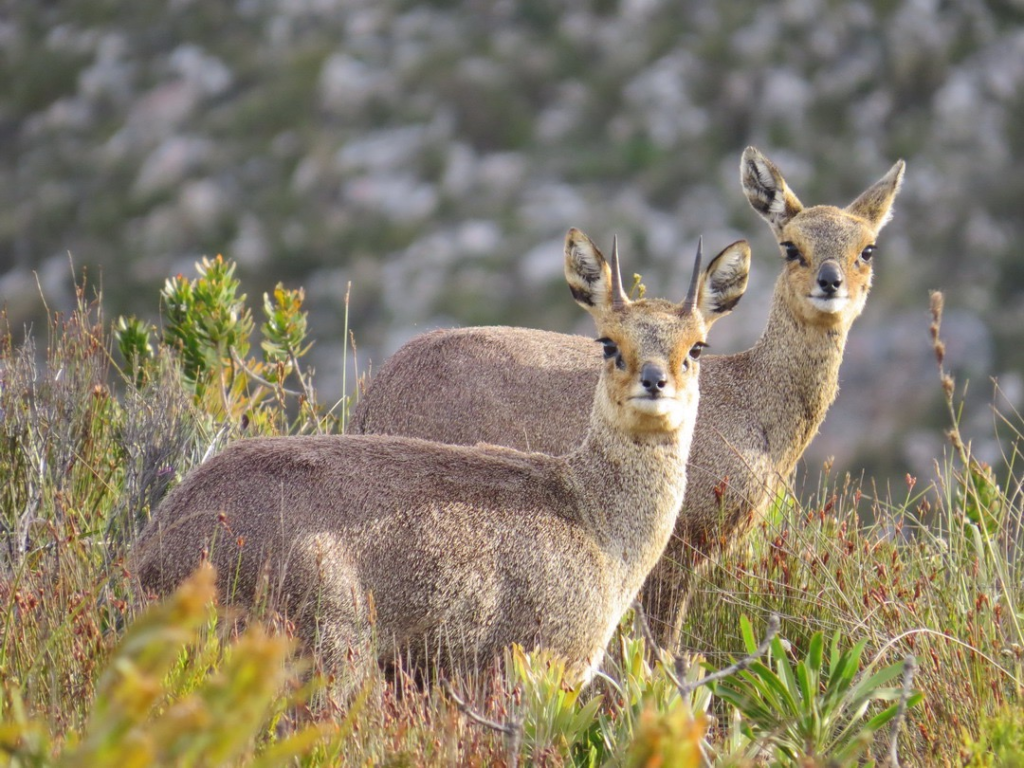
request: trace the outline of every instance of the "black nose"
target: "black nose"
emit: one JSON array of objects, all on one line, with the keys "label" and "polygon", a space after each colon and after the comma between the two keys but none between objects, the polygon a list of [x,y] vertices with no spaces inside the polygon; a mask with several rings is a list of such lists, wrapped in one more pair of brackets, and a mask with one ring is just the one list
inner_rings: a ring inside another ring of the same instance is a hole
[{"label": "black nose", "polygon": [[658,365],[651,363],[645,363],[642,368],[641,373],[641,383],[645,390],[653,394],[657,393],[664,389],[667,383],[667,377],[663,369]]},{"label": "black nose", "polygon": [[826,261],[819,269],[817,277],[818,284],[825,293],[830,295],[835,293],[842,284],[843,276],[837,264],[832,261]]}]

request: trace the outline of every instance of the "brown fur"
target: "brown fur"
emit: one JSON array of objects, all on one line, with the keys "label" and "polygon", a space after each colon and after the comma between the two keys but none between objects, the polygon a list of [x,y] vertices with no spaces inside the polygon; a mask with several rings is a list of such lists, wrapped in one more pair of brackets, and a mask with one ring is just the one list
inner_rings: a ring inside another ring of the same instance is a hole
[{"label": "brown fur", "polygon": [[[735,542],[764,511],[816,433],[838,390],[838,373],[849,328],[864,306],[871,282],[871,263],[862,256],[888,218],[904,172],[902,160],[846,209],[827,206],[804,208],[775,166],[754,148],[745,150],[741,164],[741,183],[752,206],[768,221],[782,245],[783,270],[775,286],[767,327],[755,347],[736,355],[703,357],[702,393],[689,469],[690,483],[673,539],[645,586],[643,598],[660,629],[659,640],[677,645],[685,604],[696,569],[723,548]],[[564,454],[581,439],[585,425],[579,416],[597,379],[599,355],[585,338],[514,328],[470,328],[429,333],[408,343],[378,373],[356,410],[352,428],[365,433],[406,434],[459,443],[487,442]],[[823,263],[829,262],[839,271],[847,297],[839,311],[824,312],[813,297]],[[702,283],[705,303],[725,306],[713,297],[715,280]],[[458,373],[447,367],[458,360]]]},{"label": "brown fur", "polygon": [[[618,621],[661,554],[672,530],[685,487],[685,468],[697,407],[697,365],[688,354],[702,343],[712,318],[658,299],[616,305],[613,275],[601,254],[584,234],[571,229],[566,240],[566,272],[571,284],[587,274],[589,301],[581,301],[594,316],[600,333],[620,346],[623,358],[598,365],[592,394],[575,403],[590,413],[589,428],[577,449],[561,458],[493,446],[465,447],[387,436],[316,436],[242,440],[192,471],[158,509],[134,553],[143,587],[163,594],[177,586],[205,556],[217,566],[221,590],[229,601],[252,604],[264,579],[306,642],[318,643],[325,663],[336,666],[351,652],[366,653],[374,634],[381,662],[401,656],[439,668],[484,663],[510,643],[549,647],[569,659],[571,674],[582,682],[590,678]],[[640,382],[644,365],[661,365],[664,389],[650,397]]]}]

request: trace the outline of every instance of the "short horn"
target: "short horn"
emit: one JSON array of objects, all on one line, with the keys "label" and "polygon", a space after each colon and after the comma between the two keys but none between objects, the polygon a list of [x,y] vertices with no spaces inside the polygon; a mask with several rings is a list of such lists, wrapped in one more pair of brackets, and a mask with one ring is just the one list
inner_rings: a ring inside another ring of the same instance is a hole
[{"label": "short horn", "polygon": [[613,309],[618,310],[623,308],[630,302],[623,289],[617,247],[617,237],[613,237],[613,244],[611,258],[611,262],[612,284],[611,288],[612,294],[612,303]]},{"label": "short horn", "polygon": [[688,314],[692,313],[696,304],[698,289],[701,275],[702,255],[702,235],[699,240],[691,281],[687,295],[680,310],[680,314]]}]

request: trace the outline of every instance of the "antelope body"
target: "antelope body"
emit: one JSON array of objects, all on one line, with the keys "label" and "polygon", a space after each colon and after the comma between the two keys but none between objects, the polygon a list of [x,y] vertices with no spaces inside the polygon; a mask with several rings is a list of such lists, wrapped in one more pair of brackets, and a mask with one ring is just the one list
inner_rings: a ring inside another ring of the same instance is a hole
[{"label": "antelope body", "polygon": [[623,294],[615,252],[610,266],[586,235],[570,229],[565,248],[566,274],[576,300],[595,317],[607,358],[594,383],[593,399],[577,403],[590,412],[589,428],[574,451],[560,458],[494,446],[464,447],[389,436],[312,436],[241,440],[192,471],[159,507],[140,541],[137,559],[142,586],[157,593],[171,590],[207,556],[217,567],[221,590],[230,601],[251,604],[264,577],[306,642],[317,645],[328,666],[375,646],[382,663],[401,657],[440,668],[485,662],[510,643],[548,647],[568,658],[570,673],[584,683],[600,663],[610,635],[664,549],[685,490],[686,468],[698,401],[698,356],[715,313],[698,305],[699,256],[689,297],[680,305],[660,300],[630,302]]},{"label": "antelope body", "polygon": [[[702,395],[689,465],[689,485],[672,539],[642,592],[662,644],[677,646],[686,602],[696,572],[710,557],[735,542],[766,509],[816,433],[838,391],[838,372],[850,326],[863,309],[870,286],[875,238],[888,219],[904,173],[902,160],[846,208],[802,205],[774,164],[752,146],[742,154],[741,183],[750,204],[769,223],[780,245],[784,268],[775,285],[767,326],[755,347],[735,355],[702,357]],[[514,328],[490,327],[431,332],[407,343],[378,372],[353,415],[354,432],[410,435],[457,443],[485,442],[562,454],[582,439],[586,426],[580,416],[600,371],[600,356],[583,337]],[[719,298],[714,308],[721,314],[730,311],[740,294]],[[734,259],[745,279],[747,265]],[[709,279],[703,287],[712,295],[715,287]]]}]

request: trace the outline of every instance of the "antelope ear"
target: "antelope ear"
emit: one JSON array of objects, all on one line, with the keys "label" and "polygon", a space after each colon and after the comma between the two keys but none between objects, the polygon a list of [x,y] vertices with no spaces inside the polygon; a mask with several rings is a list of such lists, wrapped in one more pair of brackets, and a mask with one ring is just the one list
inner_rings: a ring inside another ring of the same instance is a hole
[{"label": "antelope ear", "polygon": [[788,187],[779,169],[755,147],[746,147],[741,159],[740,178],[742,187],[750,204],[772,227],[776,234],[780,234],[786,223],[803,210],[803,206],[797,197]]},{"label": "antelope ear", "polygon": [[732,311],[739,302],[747,288],[751,254],[749,243],[742,239],[726,247],[712,260],[702,275],[698,294],[697,305],[708,325]]},{"label": "antelope ear", "polygon": [[616,293],[612,269],[601,252],[589,237],[580,230],[573,228],[566,234],[564,269],[566,278],[573,296],[577,303],[592,314],[598,315],[617,307],[622,300],[628,301],[625,297]]},{"label": "antelope ear", "polygon": [[865,219],[874,228],[876,233],[891,219],[893,202],[901,187],[904,175],[905,165],[904,160],[898,160],[885,176],[862,193],[854,202],[847,206],[846,211],[855,216]]}]

